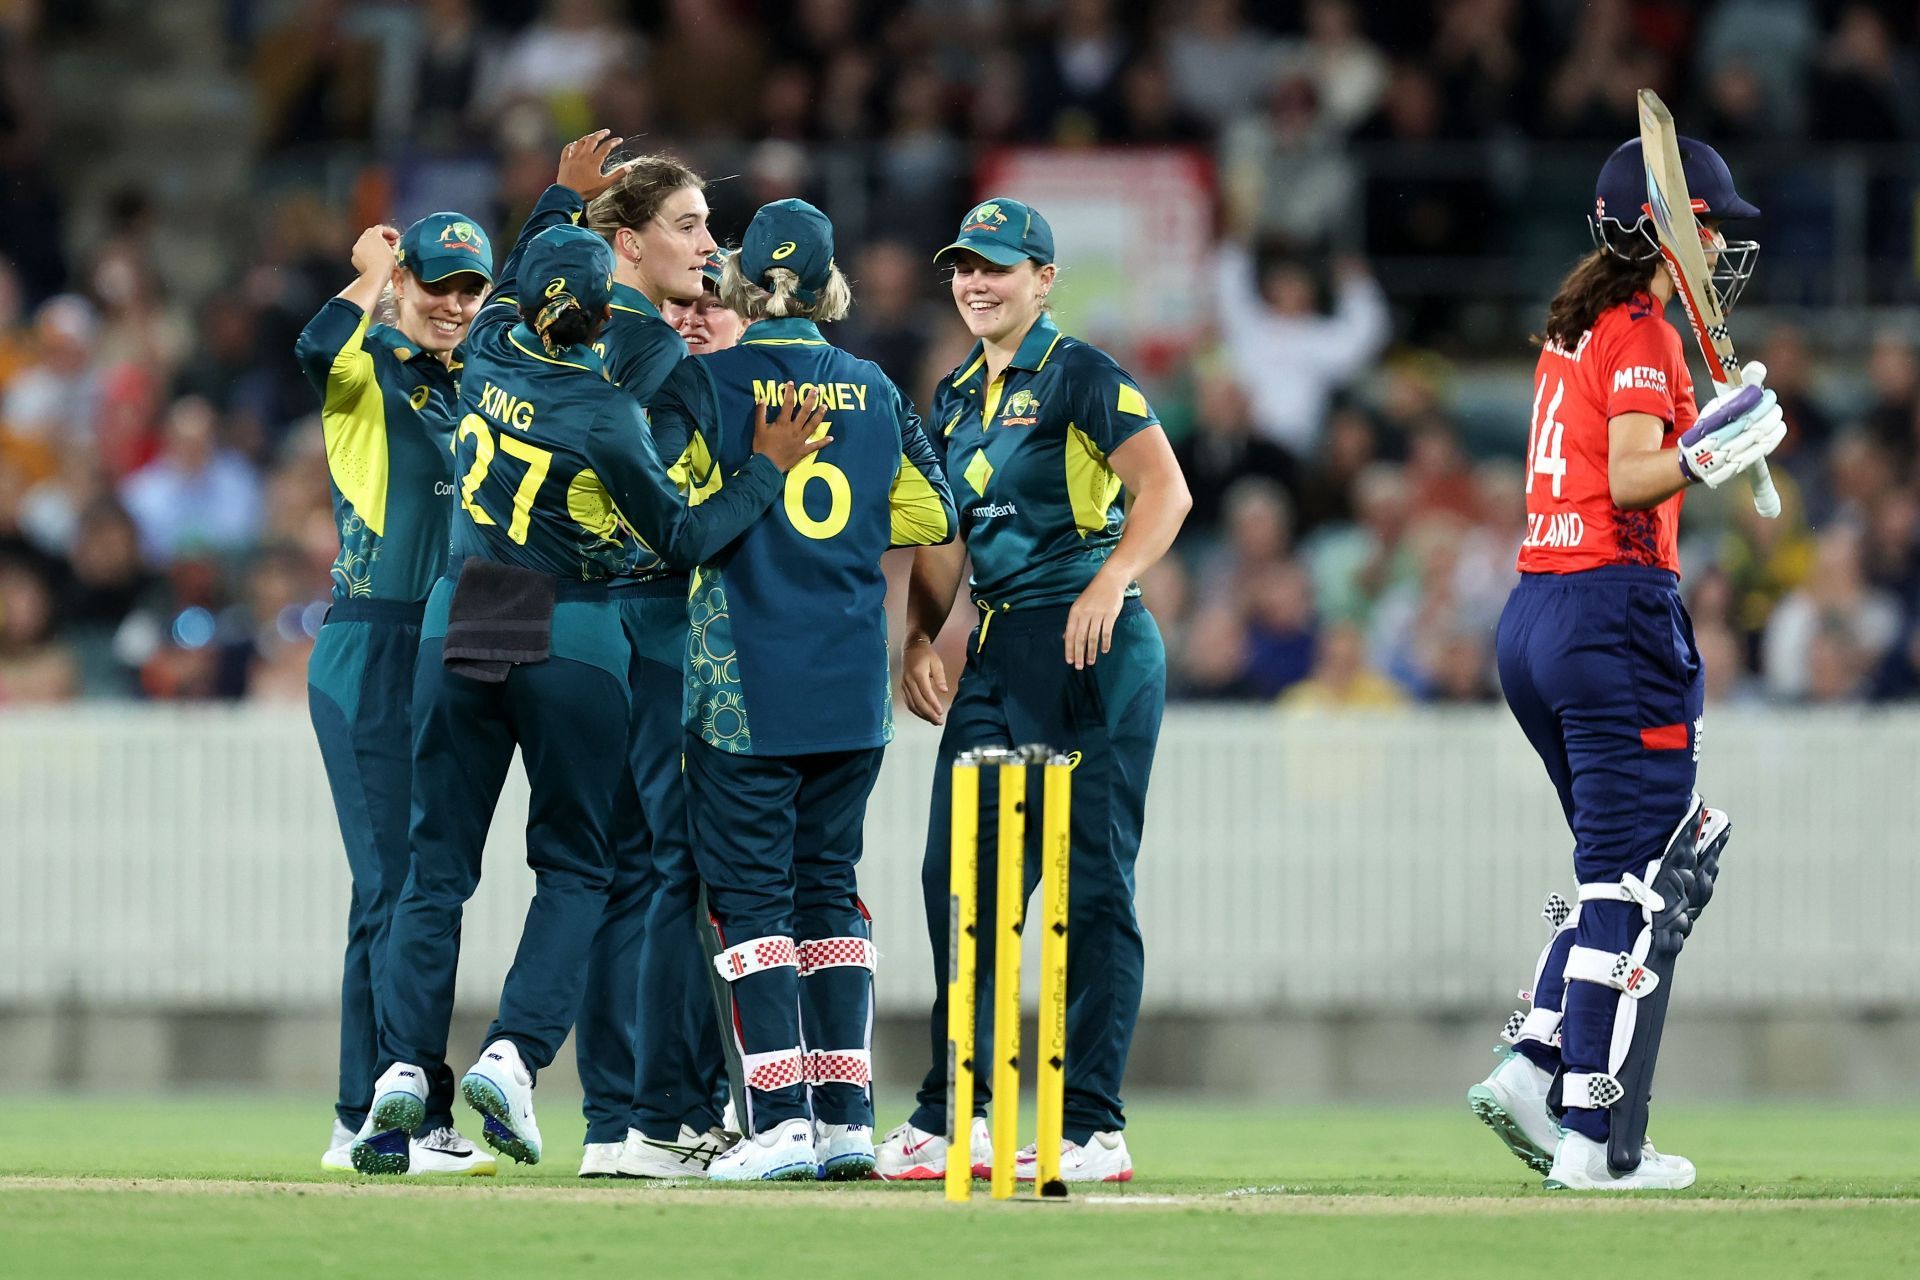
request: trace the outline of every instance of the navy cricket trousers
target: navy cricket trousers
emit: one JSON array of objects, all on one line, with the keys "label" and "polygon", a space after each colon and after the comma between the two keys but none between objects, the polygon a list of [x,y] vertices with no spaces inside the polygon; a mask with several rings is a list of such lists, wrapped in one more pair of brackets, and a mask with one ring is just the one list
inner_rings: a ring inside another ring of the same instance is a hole
[{"label": "navy cricket trousers", "polygon": [[[1674,574],[1648,566],[1613,566],[1569,574],[1524,574],[1502,613],[1497,632],[1498,665],[1505,698],[1556,788],[1575,842],[1574,868],[1580,884],[1616,883],[1627,873],[1645,876],[1691,808],[1702,725],[1704,672]],[[1567,1071],[1607,1073],[1618,991],[1579,981],[1565,987],[1560,1064]],[[1630,949],[1643,924],[1640,908],[1626,901],[1594,901],[1583,904],[1572,944],[1615,952]],[[1607,1139],[1606,1112],[1569,1108],[1564,1122],[1598,1141]],[[1551,1008],[1552,992],[1535,992],[1536,1006]],[[1546,976],[1542,988],[1558,986],[1557,974]]]}]

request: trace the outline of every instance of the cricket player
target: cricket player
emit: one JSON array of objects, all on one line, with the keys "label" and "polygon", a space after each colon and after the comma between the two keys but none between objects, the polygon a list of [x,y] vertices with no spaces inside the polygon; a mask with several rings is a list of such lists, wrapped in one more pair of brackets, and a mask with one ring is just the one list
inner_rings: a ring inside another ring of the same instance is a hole
[{"label": "cricket player", "polygon": [[[296,357],[322,401],[322,419],[340,551],[332,569],[332,601],[309,662],[309,705],[353,876],[341,1003],[339,1090],[332,1138],[321,1163],[324,1170],[352,1171],[349,1149],[371,1106],[376,1064],[377,989],[384,968],[389,921],[408,869],[407,825],[411,786],[410,697],[425,600],[445,561],[459,359],[456,353],[493,279],[493,248],[477,220],[449,211],[422,218],[402,234],[382,225],[366,229],[352,249],[356,279],[321,308],[296,342]],[[447,1106],[426,1113],[412,1143],[412,1172],[492,1174],[496,1162],[457,1133]],[[373,312],[390,289],[395,323],[373,323]]]},{"label": "cricket player", "polygon": [[[580,1177],[697,1177],[736,1138],[722,1123],[728,1088],[718,1026],[704,975],[708,958],[697,929],[698,882],[688,838],[681,760],[680,721],[687,630],[688,576],[635,537],[614,591],[630,647],[629,781],[616,803],[614,880],[591,955],[577,1033],[577,1054],[587,1123]],[[585,225],[607,239],[616,259],[611,318],[595,344],[611,379],[650,411],[655,449],[682,490],[717,483],[699,429],[716,414],[711,383],[686,360],[689,347],[660,313],[669,298],[702,290],[713,246],[701,177],[671,155],[646,155],[622,163],[612,184],[584,212]]]},{"label": "cricket player", "polygon": [[609,317],[615,260],[606,240],[573,224],[580,202],[606,187],[601,161],[616,140],[600,132],[571,143],[562,156],[561,187],[538,203],[500,275],[508,284],[477,316],[467,345],[457,428],[450,565],[429,596],[415,683],[411,870],[391,925],[373,1106],[350,1151],[356,1169],[369,1173],[404,1172],[410,1158],[405,1136],[452,1093],[445,1058],[463,905],[477,886],[487,827],[517,746],[532,789],[525,849],[537,883],[515,960],[479,1059],[461,1080],[461,1093],[484,1117],[488,1144],[521,1163],[538,1163],[543,1147],[533,1107],[534,1078],[560,1048],[579,1005],[587,955],[612,880],[612,804],[626,773],[629,648],[608,583],[627,564],[623,525],[677,565],[705,560],[747,527],[781,492],[784,472],[813,451],[818,415],[784,411],[770,426],[757,418],[752,449],[721,491],[697,509],[684,504],[654,451],[644,409],[610,380],[592,345]]},{"label": "cricket player", "polygon": [[[1646,1107],[1678,942],[1712,890],[1712,873],[1729,832],[1726,815],[1704,806],[1694,790],[1702,733],[1703,670],[1678,586],[1677,525],[1684,492],[1699,483],[1718,488],[1771,453],[1786,432],[1782,414],[1758,364],[1698,413],[1679,335],[1663,314],[1675,291],[1652,228],[1641,142],[1618,147],[1601,170],[1590,224],[1595,247],[1567,276],[1550,304],[1536,374],[1526,473],[1527,527],[1517,562],[1521,576],[1497,627],[1498,664],[1505,697],[1556,788],[1574,839],[1575,903],[1550,897],[1547,916],[1555,935],[1537,963],[1528,1010],[1509,1020],[1502,1063],[1468,1098],[1474,1110],[1521,1159],[1547,1174],[1547,1188],[1595,1190],[1674,1189],[1694,1182],[1693,1164],[1646,1143]],[[1682,137],[1683,170],[1726,306],[1751,272],[1755,243],[1725,241],[1721,221],[1757,216],[1712,148]]]},{"label": "cricket player", "polygon": [[[975,1117],[968,1154],[946,1152],[946,966],[948,951],[951,762],[964,749],[1041,742],[1073,756],[1067,1036],[1062,1177],[1079,1181],[1127,1181],[1132,1174],[1120,1089],[1141,996],[1143,949],[1132,898],[1147,786],[1164,704],[1165,651],[1157,626],[1139,598],[1137,578],[1168,550],[1192,501],[1158,418],[1130,376],[1102,351],[1059,331],[1046,309],[1056,275],[1053,232],[1037,210],[1003,197],[975,206],[935,261],[950,266],[953,302],[977,342],[965,362],[939,385],[931,420],[943,437],[945,465],[959,504],[963,543],[916,553],[909,596],[901,688],[912,712],[943,726],[923,870],[923,888],[936,977],[929,1068],[911,1119],[888,1135],[877,1157],[877,1174],[889,1178],[939,1178],[948,1158],[966,1158],[983,1177],[992,1160],[985,1121]],[[969,555],[972,599],[980,614],[955,691],[932,644],[950,610]],[[992,803],[981,820],[980,1007],[990,1007],[995,871]],[[1030,824],[1027,891],[1039,877],[1038,824]],[[1016,1161],[1016,1177],[1034,1178],[1033,1149]],[[978,1115],[983,1115],[990,1090],[976,1084]],[[974,1061],[993,1058],[984,1035]]]},{"label": "cricket player", "polygon": [[741,344],[694,362],[712,377],[720,403],[712,441],[718,474],[738,468],[750,447],[750,423],[792,383],[817,394],[826,411],[823,449],[789,473],[782,499],[739,541],[694,572],[685,708],[685,756],[693,845],[710,912],[716,992],[721,996],[744,1139],[709,1167],[713,1180],[864,1179],[873,1171],[871,1056],[873,943],[856,881],[867,802],[893,731],[882,555],[891,547],[933,545],[953,539],[957,517],[937,456],[910,404],[877,366],[834,348],[818,327],[846,315],[852,294],[834,259],[833,226],[822,212],[801,200],[781,200],[760,208],[722,274],[721,297],[755,320]]},{"label": "cricket player", "polygon": [[725,261],[735,251],[722,247],[710,254],[703,272],[703,286],[700,295],[687,299],[668,299],[661,307],[662,315],[685,340],[690,354],[704,355],[731,348],[740,340],[751,320],[727,307],[720,299],[718,289]]}]

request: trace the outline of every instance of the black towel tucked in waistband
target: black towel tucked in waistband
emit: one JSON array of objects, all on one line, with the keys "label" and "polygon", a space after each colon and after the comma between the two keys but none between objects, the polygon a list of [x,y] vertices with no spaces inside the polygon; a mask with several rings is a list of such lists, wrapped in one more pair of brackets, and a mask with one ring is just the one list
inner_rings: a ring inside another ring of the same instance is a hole
[{"label": "black towel tucked in waistband", "polygon": [[542,663],[549,659],[557,580],[550,575],[472,556],[462,563],[451,604],[442,660],[453,673],[482,682],[503,683],[512,665]]}]

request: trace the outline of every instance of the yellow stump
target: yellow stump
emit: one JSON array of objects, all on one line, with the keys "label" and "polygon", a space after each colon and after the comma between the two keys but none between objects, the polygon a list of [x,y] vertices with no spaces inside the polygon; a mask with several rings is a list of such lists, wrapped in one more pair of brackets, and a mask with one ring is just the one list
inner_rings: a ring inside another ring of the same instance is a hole
[{"label": "yellow stump", "polygon": [[1010,754],[999,766],[998,849],[994,1015],[993,1128],[992,1196],[998,1200],[1012,1197],[1015,1190],[1015,1160],[1019,1145],[1021,935],[1024,910],[1024,876],[1026,768],[1023,758]]},{"label": "yellow stump", "polygon": [[973,1110],[976,1032],[976,926],[978,889],[977,842],[980,767],[970,752],[957,757],[952,770],[948,990],[948,1062],[946,1200],[963,1202],[971,1198],[970,1130]]},{"label": "yellow stump", "polygon": [[1044,772],[1041,910],[1042,939],[1036,1080],[1036,1191],[1041,1196],[1064,1196],[1068,1192],[1060,1176],[1066,1037],[1066,983],[1071,837],[1071,766],[1066,756],[1054,755],[1047,760]]}]

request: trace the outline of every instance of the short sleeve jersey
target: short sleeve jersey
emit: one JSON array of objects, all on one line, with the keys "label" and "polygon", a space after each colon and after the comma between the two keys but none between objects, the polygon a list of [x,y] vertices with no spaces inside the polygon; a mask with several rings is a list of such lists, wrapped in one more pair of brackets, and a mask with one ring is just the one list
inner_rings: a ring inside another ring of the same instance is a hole
[{"label": "short sleeve jersey", "polygon": [[1104,352],[1061,332],[1044,313],[1031,328],[1001,377],[988,382],[982,345],[937,390],[932,420],[944,437],[944,456],[972,566],[971,590],[977,603],[990,610],[1070,604],[1087,587],[1120,540],[1124,524],[1121,481],[1107,462],[1112,452],[1138,432],[1159,424],[1156,415],[1130,376]]},{"label": "short sleeve jersey", "polygon": [[695,360],[711,376],[719,400],[711,438],[716,473],[728,476],[713,499],[723,497],[752,451],[756,406],[777,404],[784,383],[815,391],[827,405],[824,429],[833,441],[787,473],[783,495],[746,533],[696,570],[691,593],[684,723],[711,747],[738,754],[781,756],[878,747],[893,737],[883,555],[891,547],[945,543],[954,537],[956,514],[939,461],[912,407],[877,365],[832,347],[809,320],[776,317],[753,324],[739,345]]},{"label": "short sleeve jersey", "polygon": [[1662,445],[1670,448],[1695,421],[1697,410],[1679,335],[1650,295],[1641,294],[1604,312],[1571,349],[1549,340],[1539,356],[1534,383],[1526,468],[1527,527],[1516,567],[1525,573],[1571,573],[1604,566],[1644,564],[1678,573],[1677,530],[1682,492],[1648,510],[1625,510],[1613,505],[1609,480],[1609,420],[1632,411],[1650,414],[1665,422]]},{"label": "short sleeve jersey", "polygon": [[339,548],[331,573],[333,599],[424,600],[445,566],[451,489],[450,441],[454,430],[457,362],[452,367],[410,343],[397,329],[375,323],[354,303],[338,297],[326,302],[299,336],[294,350],[303,372],[322,399],[322,421]]}]

